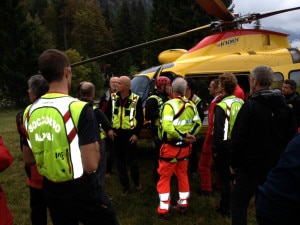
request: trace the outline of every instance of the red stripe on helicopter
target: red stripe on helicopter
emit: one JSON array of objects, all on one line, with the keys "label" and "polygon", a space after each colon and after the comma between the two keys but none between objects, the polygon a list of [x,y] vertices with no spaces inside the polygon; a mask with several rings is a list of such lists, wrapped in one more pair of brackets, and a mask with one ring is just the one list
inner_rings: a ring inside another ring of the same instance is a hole
[{"label": "red stripe on helicopter", "polygon": [[266,34],[270,34],[282,36],[284,36],[285,37],[289,35],[287,34],[271,31],[265,30],[261,30],[246,29],[242,30],[232,30],[219,33],[208,36],[201,40],[197,45],[190,49],[187,53],[191,53],[192,52],[200,49],[210,45],[215,44],[221,41],[235,37],[237,37],[249,35]]}]

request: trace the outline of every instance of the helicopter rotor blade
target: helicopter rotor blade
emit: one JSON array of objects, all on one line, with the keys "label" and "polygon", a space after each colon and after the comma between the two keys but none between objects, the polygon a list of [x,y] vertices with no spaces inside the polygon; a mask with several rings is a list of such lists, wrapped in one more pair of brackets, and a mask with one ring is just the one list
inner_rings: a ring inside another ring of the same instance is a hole
[{"label": "helicopter rotor blade", "polygon": [[78,62],[71,64],[71,67],[73,67],[81,65],[95,61],[106,57],[111,56],[116,54],[125,52],[142,47],[150,45],[164,41],[173,39],[191,34],[191,33],[211,28],[214,25],[212,24],[209,24],[196,28],[180,33],[173,35],[161,38],[143,43],[129,47],[119,50],[115,51],[105,54],[91,58]]},{"label": "helicopter rotor blade", "polygon": [[230,13],[224,4],[221,0],[196,0],[196,1],[207,13],[216,17],[224,21],[232,21],[234,20],[234,16]]},{"label": "helicopter rotor blade", "polygon": [[261,13],[257,13],[251,14],[248,16],[246,16],[249,21],[252,21],[261,19],[275,15],[291,11],[298,10],[300,9],[300,7],[295,7],[293,8],[292,8],[280,10],[269,12]]}]

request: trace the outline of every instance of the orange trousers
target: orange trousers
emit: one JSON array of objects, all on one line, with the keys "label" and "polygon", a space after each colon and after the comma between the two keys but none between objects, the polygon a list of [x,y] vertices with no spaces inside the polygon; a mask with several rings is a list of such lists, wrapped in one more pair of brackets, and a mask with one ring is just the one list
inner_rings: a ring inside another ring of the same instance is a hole
[{"label": "orange trousers", "polygon": [[[178,182],[178,190],[179,198],[176,204],[181,207],[188,207],[188,201],[190,194],[190,189],[188,177],[188,158],[190,154],[192,146],[182,147],[170,145],[165,143],[161,145],[160,153],[160,157],[166,158],[164,159],[159,159],[159,163],[158,174],[161,176],[157,184],[157,191],[159,195],[160,203],[157,210],[159,214],[164,214],[168,213],[170,204],[170,183],[172,175],[175,174],[177,178]],[[173,159],[171,158],[182,159],[180,160],[172,160],[171,162],[165,159]]]}]

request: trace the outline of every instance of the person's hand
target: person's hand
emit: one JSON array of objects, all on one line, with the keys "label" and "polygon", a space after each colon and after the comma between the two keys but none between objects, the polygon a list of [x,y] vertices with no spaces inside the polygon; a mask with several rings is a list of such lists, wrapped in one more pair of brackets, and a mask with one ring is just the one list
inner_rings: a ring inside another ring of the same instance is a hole
[{"label": "person's hand", "polygon": [[232,174],[236,174],[236,170],[231,167],[230,168],[230,173]]},{"label": "person's hand", "polygon": [[189,133],[186,134],[185,142],[190,143],[194,143],[196,141],[196,137],[193,135]]},{"label": "person's hand", "polygon": [[131,144],[133,144],[137,142],[138,138],[137,136],[133,134],[130,138],[129,140]]},{"label": "person's hand", "polygon": [[115,133],[112,129],[108,131],[107,134],[109,138],[113,141],[114,141],[114,137],[117,135]]}]

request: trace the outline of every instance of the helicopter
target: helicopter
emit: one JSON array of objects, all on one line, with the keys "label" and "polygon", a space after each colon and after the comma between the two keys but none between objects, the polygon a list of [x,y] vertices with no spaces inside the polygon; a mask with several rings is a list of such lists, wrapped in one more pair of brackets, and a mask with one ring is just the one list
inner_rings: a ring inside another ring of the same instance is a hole
[{"label": "helicopter", "polygon": [[[266,65],[271,67],[274,73],[274,81],[271,88],[281,88],[282,84],[285,79],[292,79],[296,81],[297,85],[297,91],[300,92],[300,49],[291,47],[288,38],[288,34],[267,30],[260,29],[260,20],[268,17],[287,12],[300,9],[300,7],[291,8],[263,13],[255,13],[244,15],[232,14],[226,7],[221,0],[196,0],[199,6],[203,8],[207,13],[219,19],[208,24],[191,30],[134,46],[104,55],[93,58],[74,64],[74,66],[79,65],[118,53],[179,37],[195,32],[209,30],[213,33],[204,38],[197,44],[189,50],[183,49],[169,49],[164,51],[159,54],[158,59],[161,64],[140,72],[133,77],[131,84],[131,90],[140,96],[144,105],[151,92],[155,87],[155,79],[160,76],[166,76],[172,78],[176,76],[190,77],[195,81],[197,88],[196,94],[205,102],[209,102],[210,97],[208,93],[207,89],[211,80],[226,72],[231,72],[237,77],[238,83],[243,90],[246,96],[249,94],[250,89],[248,80],[252,69],[257,66],[262,65]],[[253,24],[257,25],[252,29],[244,29],[243,24]],[[200,133],[205,134],[207,124],[204,120]]]}]

